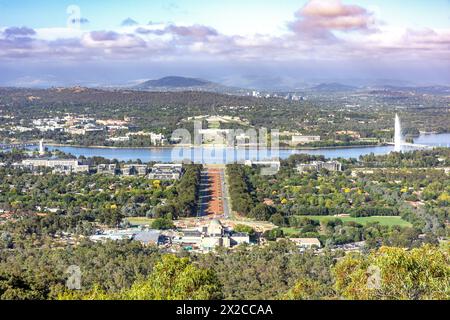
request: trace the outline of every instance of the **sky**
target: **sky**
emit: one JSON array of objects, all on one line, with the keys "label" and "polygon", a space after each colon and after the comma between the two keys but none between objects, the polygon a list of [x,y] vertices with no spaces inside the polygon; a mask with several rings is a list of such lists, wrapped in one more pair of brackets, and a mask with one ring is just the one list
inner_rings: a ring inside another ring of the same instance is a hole
[{"label": "sky", "polygon": [[229,85],[253,87],[297,87],[308,83],[337,81],[349,84],[393,83],[422,85],[439,84],[450,84],[450,0],[198,0],[100,0],[94,1],[36,0],[0,1],[0,86],[44,86],[77,85],[101,86],[110,85],[127,85],[168,75],[199,77]]}]

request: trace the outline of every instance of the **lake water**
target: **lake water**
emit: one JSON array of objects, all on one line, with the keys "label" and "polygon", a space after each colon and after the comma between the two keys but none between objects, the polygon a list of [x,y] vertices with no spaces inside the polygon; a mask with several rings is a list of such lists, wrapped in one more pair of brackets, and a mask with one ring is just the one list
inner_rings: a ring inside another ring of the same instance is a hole
[{"label": "lake water", "polygon": [[450,147],[450,133],[445,133],[447,134],[425,134],[421,135],[417,138],[414,139],[414,143],[432,146],[437,147]]},{"label": "lake water", "polygon": [[[327,148],[311,150],[296,150],[292,149],[270,150],[265,150],[219,147],[215,148],[211,147],[202,147],[184,148],[180,147],[166,148],[93,148],[81,147],[59,146],[58,147],[48,146],[49,150],[60,149],[58,150],[78,156],[82,155],[86,157],[99,156],[110,159],[116,159],[122,161],[135,161],[139,159],[145,162],[155,161],[156,162],[178,162],[184,160],[191,160],[196,163],[209,164],[221,164],[237,162],[242,162],[245,160],[265,160],[277,157],[285,159],[294,154],[301,154],[322,155],[328,158],[358,158],[362,155],[373,153],[377,155],[387,154],[393,151],[394,146],[357,147],[353,148]],[[450,134],[426,134],[415,139],[415,143],[424,145],[435,146],[450,147]]]}]

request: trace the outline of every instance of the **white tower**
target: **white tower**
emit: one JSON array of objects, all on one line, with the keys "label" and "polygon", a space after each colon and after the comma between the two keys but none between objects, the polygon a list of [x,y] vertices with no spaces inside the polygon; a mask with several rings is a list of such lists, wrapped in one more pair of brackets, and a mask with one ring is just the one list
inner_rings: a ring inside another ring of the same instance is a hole
[{"label": "white tower", "polygon": [[39,143],[39,154],[42,155],[40,156],[45,155],[45,151],[43,141],[43,139],[41,139]]}]

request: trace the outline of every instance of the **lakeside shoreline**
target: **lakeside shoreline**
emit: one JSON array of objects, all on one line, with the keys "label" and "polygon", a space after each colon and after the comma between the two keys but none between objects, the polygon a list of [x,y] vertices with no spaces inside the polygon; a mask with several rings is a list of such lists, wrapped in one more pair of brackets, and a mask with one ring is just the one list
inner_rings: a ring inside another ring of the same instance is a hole
[{"label": "lakeside shoreline", "polygon": [[267,147],[251,146],[247,146],[237,147],[239,146],[230,147],[223,145],[199,145],[201,146],[187,145],[160,146],[146,147],[129,147],[107,146],[94,146],[74,145],[66,144],[48,143],[45,145],[53,147],[69,147],[78,148],[101,149],[118,149],[151,150],[158,150],[177,149],[192,149],[201,147],[206,149],[210,148],[212,149],[216,148],[227,149],[243,150],[248,149],[258,149],[281,150],[288,150],[286,151],[295,150],[317,150],[334,149],[357,148],[363,148],[380,147],[389,146],[389,144],[347,145],[349,146],[335,146],[313,147],[302,147],[298,148],[290,147],[283,147],[275,148]]}]

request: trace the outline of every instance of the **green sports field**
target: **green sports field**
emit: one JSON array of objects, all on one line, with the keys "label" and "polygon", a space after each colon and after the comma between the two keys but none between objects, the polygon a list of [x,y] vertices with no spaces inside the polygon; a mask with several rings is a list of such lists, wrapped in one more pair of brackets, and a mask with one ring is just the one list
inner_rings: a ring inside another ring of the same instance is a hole
[{"label": "green sports field", "polygon": [[128,217],[124,219],[126,220],[132,225],[138,226],[143,225],[151,225],[154,220],[155,219],[152,219],[144,217]]},{"label": "green sports field", "polygon": [[398,216],[384,216],[362,217],[358,218],[350,217],[345,217],[323,216],[296,216],[299,217],[305,217],[313,220],[322,221],[330,220],[335,219],[339,219],[344,222],[348,222],[350,221],[358,223],[364,225],[370,222],[379,222],[381,225],[392,226],[411,227],[412,225]]}]

